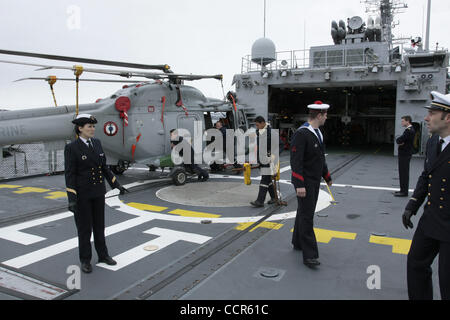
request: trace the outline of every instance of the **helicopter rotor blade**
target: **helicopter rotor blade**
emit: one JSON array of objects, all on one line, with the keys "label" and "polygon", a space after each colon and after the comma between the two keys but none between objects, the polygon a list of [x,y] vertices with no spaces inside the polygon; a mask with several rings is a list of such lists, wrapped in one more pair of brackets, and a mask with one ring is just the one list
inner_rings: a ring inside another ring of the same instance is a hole
[{"label": "helicopter rotor blade", "polygon": [[176,79],[189,81],[205,79],[210,79],[223,80],[223,75],[220,74],[216,75],[194,75],[176,74],[167,75],[167,76],[170,80],[173,76],[175,80]]},{"label": "helicopter rotor blade", "polygon": [[[95,82],[116,83],[149,83],[144,81],[145,82],[134,80],[122,80],[102,79],[79,79],[79,81],[90,82]],[[42,80],[47,81],[49,80],[48,76],[47,78],[41,77],[31,77],[27,78],[24,78],[16,80],[13,82],[18,82],[28,80]],[[56,78],[57,81],[76,81],[76,79],[70,78]]]},{"label": "helicopter rotor blade", "polygon": [[[94,68],[83,68],[83,72],[105,74],[111,75],[115,75],[128,78],[135,77],[143,77],[149,79],[158,80],[162,79],[177,80],[182,80],[191,81],[205,79],[213,79],[222,80],[224,75],[199,75],[185,74],[165,73],[145,72],[141,71],[125,70],[100,69]],[[35,66],[40,67],[35,71],[40,71],[54,69],[68,70],[75,71],[76,67],[44,65],[38,64],[4,60],[0,60],[0,62],[5,63],[24,65]]]},{"label": "helicopter rotor blade", "polygon": [[1,63],[15,64],[22,65],[34,66],[38,67],[42,67],[43,69],[47,67],[46,65],[37,64],[33,63],[29,63],[13,61],[5,60],[0,60]]},{"label": "helicopter rotor blade", "polygon": [[166,64],[164,65],[150,65],[124,62],[94,59],[74,57],[65,56],[34,53],[18,51],[4,50],[0,49],[0,54],[22,56],[52,60],[67,61],[82,63],[87,63],[92,64],[113,66],[120,67],[134,68],[139,69],[149,69],[160,70],[166,73],[170,73],[170,66]]}]

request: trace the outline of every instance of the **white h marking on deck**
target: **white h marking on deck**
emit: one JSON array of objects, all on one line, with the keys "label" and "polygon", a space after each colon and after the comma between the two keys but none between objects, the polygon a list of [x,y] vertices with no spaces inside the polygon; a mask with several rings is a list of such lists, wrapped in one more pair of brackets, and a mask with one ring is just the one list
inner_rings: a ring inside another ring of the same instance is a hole
[{"label": "white h marking on deck", "polygon": [[[112,258],[117,261],[117,265],[113,266],[110,266],[103,263],[97,264],[97,266],[113,271],[117,271],[150,255],[154,253],[158,252],[166,247],[179,241],[185,241],[198,244],[202,244],[211,239],[211,237],[190,233],[182,232],[160,228],[153,228],[143,232],[147,234],[158,235],[159,237],[120,254]],[[145,251],[144,248],[152,245],[156,246],[159,248],[153,252]]]}]

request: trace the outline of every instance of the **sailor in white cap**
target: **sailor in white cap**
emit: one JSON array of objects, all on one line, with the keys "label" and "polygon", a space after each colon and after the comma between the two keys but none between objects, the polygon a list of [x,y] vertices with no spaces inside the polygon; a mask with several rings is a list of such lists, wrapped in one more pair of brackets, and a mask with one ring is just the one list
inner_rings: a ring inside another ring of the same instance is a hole
[{"label": "sailor in white cap", "polygon": [[116,178],[112,173],[106,163],[106,158],[100,140],[94,138],[96,120],[95,117],[89,114],[80,114],[72,122],[75,126],[75,131],[79,138],[65,146],[65,179],[70,211],[74,213],[75,220],[78,233],[79,247],[79,256],[81,263],[82,272],[89,273],[93,271],[90,262],[92,256],[90,240],[93,230],[95,247],[100,261],[109,265],[115,265],[116,263],[109,255],[107,250],[104,232],[105,224],[104,211],[106,190],[104,181],[107,180],[111,188],[118,188],[123,195],[127,190],[120,185]]},{"label": "sailor in white cap", "polygon": [[450,300],[450,146],[450,95],[444,95],[435,91],[430,93],[432,100],[431,105],[427,106],[428,114],[425,119],[428,129],[432,136],[428,141],[426,149],[426,158],[423,172],[419,178],[413,196],[408,203],[402,218],[405,228],[414,228],[410,218],[415,215],[424,202],[426,202],[423,214],[419,222],[413,238],[407,261],[407,275],[408,293],[411,300],[433,300],[432,273],[431,266],[435,258],[439,253],[439,283],[442,300]]},{"label": "sailor in white cap", "polygon": [[315,103],[308,106],[309,112],[309,120],[297,130],[292,139],[290,160],[292,173],[292,183],[296,189],[298,204],[297,213],[292,241],[295,250],[303,250],[303,263],[309,267],[314,267],[320,265],[317,243],[313,227],[313,220],[320,187],[321,178],[324,178],[328,185],[332,186],[332,180],[325,159],[325,148],[323,140],[323,136],[319,128],[325,124],[327,117],[327,110],[331,107],[317,100]]}]

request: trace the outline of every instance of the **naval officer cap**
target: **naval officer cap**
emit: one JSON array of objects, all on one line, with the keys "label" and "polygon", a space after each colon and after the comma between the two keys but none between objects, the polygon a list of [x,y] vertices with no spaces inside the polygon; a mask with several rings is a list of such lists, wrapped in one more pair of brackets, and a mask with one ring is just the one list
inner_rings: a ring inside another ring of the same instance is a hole
[{"label": "naval officer cap", "polygon": [[432,102],[430,106],[424,107],[427,109],[431,110],[435,110],[447,112],[450,112],[450,94],[446,95],[440,93],[435,91],[433,91],[432,93],[431,91],[431,96]]},{"label": "naval officer cap", "polygon": [[308,105],[308,109],[311,111],[321,111],[319,112],[327,111],[330,107],[330,105],[322,103],[321,101],[317,101],[312,104]]},{"label": "naval officer cap", "polygon": [[97,121],[94,116],[93,116],[89,114],[80,114],[71,122],[74,124],[78,125],[83,126],[88,123],[95,124],[97,123]]}]

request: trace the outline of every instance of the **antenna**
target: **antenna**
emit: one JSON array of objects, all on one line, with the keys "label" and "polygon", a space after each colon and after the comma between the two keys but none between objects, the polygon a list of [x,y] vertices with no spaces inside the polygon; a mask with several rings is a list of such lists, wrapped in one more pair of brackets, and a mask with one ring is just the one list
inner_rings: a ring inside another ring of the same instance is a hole
[{"label": "antenna", "polygon": [[266,0],[264,0],[264,39],[266,36]]},{"label": "antenna", "polygon": [[422,13],[423,13],[422,16],[422,39],[426,38],[425,37],[424,35],[425,31],[425,7],[423,4]]},{"label": "antenna", "polygon": [[366,3],[366,13],[377,13],[381,15],[381,21],[383,33],[383,40],[387,42],[392,46],[393,38],[392,29],[399,24],[394,21],[395,14],[401,13],[405,12],[402,10],[408,8],[408,5],[401,0],[362,0],[360,1]]},{"label": "antenna", "polygon": [[426,34],[425,51],[427,52],[429,51],[430,37],[430,31],[431,7],[431,0],[428,0],[427,17],[427,23]]}]

